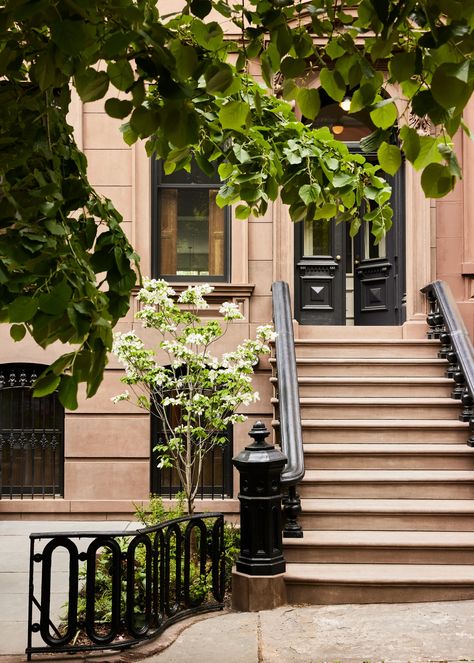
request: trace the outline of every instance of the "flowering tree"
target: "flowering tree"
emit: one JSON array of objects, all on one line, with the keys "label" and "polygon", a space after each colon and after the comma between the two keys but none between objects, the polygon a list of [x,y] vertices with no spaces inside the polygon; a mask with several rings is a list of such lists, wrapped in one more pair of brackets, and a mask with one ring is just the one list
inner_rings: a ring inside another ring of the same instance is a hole
[{"label": "flowering tree", "polygon": [[[167,365],[157,363],[154,351],[145,347],[141,339],[133,331],[115,334],[114,351],[125,368],[126,374],[122,381],[132,388],[133,395],[127,391],[113,398],[115,402],[129,400],[158,417],[163,424],[163,440],[154,447],[160,454],[159,468],[175,467],[186,496],[188,513],[192,513],[202,471],[204,457],[216,446],[226,444],[225,432],[229,424],[245,421],[246,417],[236,410],[257,400],[259,394],[252,388],[252,373],[260,355],[270,353],[269,343],[275,336],[270,325],[257,328],[256,340],[247,339],[234,350],[217,357],[211,353],[210,346],[224,335],[229,322],[243,318],[236,304],[225,302],[219,310],[225,324],[224,329],[216,319],[203,323],[198,314],[200,310],[210,308],[204,297],[214,289],[207,284],[189,286],[176,300],[174,291],[165,281],[145,279],[144,286],[137,297],[143,306],[136,316],[145,326],[156,330],[160,340],[157,346],[168,355]],[[177,408],[180,415],[177,425],[170,415],[171,408]]]}]

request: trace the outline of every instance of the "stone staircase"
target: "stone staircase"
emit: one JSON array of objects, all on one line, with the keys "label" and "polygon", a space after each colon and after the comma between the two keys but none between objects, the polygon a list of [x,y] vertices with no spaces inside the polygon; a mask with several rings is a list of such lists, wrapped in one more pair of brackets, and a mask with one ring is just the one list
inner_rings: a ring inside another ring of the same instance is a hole
[{"label": "stone staircase", "polygon": [[303,539],[284,539],[284,552],[287,562],[288,602],[318,604],[427,601],[474,598],[474,450],[467,447],[468,425],[459,421],[460,404],[450,397],[453,382],[445,377],[446,361],[438,358],[439,341],[393,338],[382,340],[338,338],[331,340],[298,339],[295,344],[299,380],[306,474],[298,489],[302,502],[301,523],[304,529]]}]

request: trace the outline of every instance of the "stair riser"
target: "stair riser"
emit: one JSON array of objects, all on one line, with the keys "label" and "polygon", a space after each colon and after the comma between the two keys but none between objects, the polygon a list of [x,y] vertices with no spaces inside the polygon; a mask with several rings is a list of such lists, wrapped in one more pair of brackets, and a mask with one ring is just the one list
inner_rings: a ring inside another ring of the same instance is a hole
[{"label": "stair riser", "polygon": [[368,384],[354,385],[339,385],[335,384],[317,385],[299,385],[299,391],[300,397],[349,397],[357,395],[357,397],[367,397],[402,398],[421,397],[450,398],[452,390],[452,385],[420,385],[412,384],[396,385],[388,383],[389,384],[373,385]]},{"label": "stair riser", "polygon": [[441,364],[411,364],[407,363],[393,364],[383,364],[385,363],[371,365],[366,363],[361,363],[355,366],[344,364],[333,364],[327,363],[303,364],[299,363],[297,367],[299,377],[406,377],[410,376],[417,377],[445,377],[446,361]]},{"label": "stair riser", "polygon": [[425,358],[438,359],[439,344],[435,343],[432,345],[428,343],[414,344],[410,343],[406,344],[395,344],[388,346],[380,344],[361,344],[357,345],[348,343],[334,344],[327,344],[323,342],[315,344],[300,345],[296,341],[295,348],[296,358],[339,358],[344,357],[361,359],[362,363],[364,358],[371,359],[377,358],[392,359],[396,358],[411,359],[418,359]]},{"label": "stair riser", "polygon": [[461,444],[465,444],[469,436],[467,428],[463,427],[457,429],[446,431],[435,429],[409,429],[403,428],[397,429],[355,428],[334,427],[326,428],[323,423],[319,428],[305,428],[303,423],[303,438],[305,443],[342,443],[346,444],[355,443],[393,443]]},{"label": "stair riser", "polygon": [[287,563],[320,563],[337,564],[341,563],[354,564],[358,563],[365,564],[452,564],[471,565],[474,558],[474,549],[424,548],[404,549],[399,547],[387,548],[373,548],[353,546],[348,547],[330,546],[319,547],[308,546],[292,547],[284,547],[284,556]]},{"label": "stair riser", "polygon": [[319,454],[305,454],[305,469],[372,469],[393,470],[414,469],[427,470],[431,469],[440,470],[461,470],[474,471],[474,453],[468,453],[464,456],[436,456],[427,454],[419,455],[400,454],[388,455],[354,455],[346,454],[342,455],[334,454],[329,455]]},{"label": "stair riser", "polygon": [[474,531],[474,514],[465,515],[439,514],[414,514],[410,515],[398,514],[360,514],[354,513],[326,514],[303,512],[299,517],[300,525],[306,530],[350,530],[355,531],[359,530],[422,531]]},{"label": "stair riser", "polygon": [[288,604],[316,604],[327,605],[353,603],[357,604],[370,603],[393,603],[465,600],[474,599],[474,585],[429,585],[425,586],[409,585],[399,586],[395,585],[353,584],[305,584],[301,583],[295,584],[291,582],[291,578],[286,578],[287,600]]},{"label": "stair riser", "polygon": [[316,498],[320,497],[329,498],[374,498],[387,499],[392,498],[437,499],[474,499],[474,482],[422,482],[416,483],[412,481],[388,482],[372,482],[368,479],[364,482],[339,482],[317,483],[302,482],[299,487],[299,493],[302,498],[306,497]]},{"label": "stair riser", "polygon": [[304,424],[304,419],[342,420],[347,419],[386,419],[409,420],[417,419],[432,420],[455,420],[461,412],[458,401],[453,401],[447,404],[430,406],[413,404],[399,405],[395,403],[379,405],[370,404],[340,405],[331,405],[301,404],[301,416]]}]

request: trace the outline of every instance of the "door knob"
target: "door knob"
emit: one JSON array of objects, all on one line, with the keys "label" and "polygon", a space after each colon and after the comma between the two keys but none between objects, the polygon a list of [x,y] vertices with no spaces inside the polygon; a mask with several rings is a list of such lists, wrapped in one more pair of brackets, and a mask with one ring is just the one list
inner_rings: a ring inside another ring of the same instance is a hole
[{"label": "door knob", "polygon": [[338,263],[341,259],[341,256],[340,255],[336,255],[335,258],[335,259]]},{"label": "door knob", "polygon": [[359,259],[355,259],[354,261],[354,265],[356,266],[360,264],[360,260]]}]

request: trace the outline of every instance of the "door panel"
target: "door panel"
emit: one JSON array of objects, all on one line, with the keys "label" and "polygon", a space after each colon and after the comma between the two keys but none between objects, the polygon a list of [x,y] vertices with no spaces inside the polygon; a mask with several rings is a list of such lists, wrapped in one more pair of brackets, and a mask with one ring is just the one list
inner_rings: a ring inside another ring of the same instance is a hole
[{"label": "door panel", "polygon": [[[361,229],[352,244],[348,232],[348,224],[322,221],[303,222],[295,225],[295,317],[301,324],[316,325],[401,325],[405,318],[404,298],[405,294],[405,270],[404,266],[405,220],[404,170],[402,167],[395,177],[389,179],[393,191],[391,203],[394,211],[393,226],[379,245],[375,245],[369,223],[363,222]],[[354,292],[353,301],[354,314],[352,318],[352,288]]]},{"label": "door panel", "polygon": [[404,169],[402,168],[394,178],[387,177],[392,189],[393,226],[377,246],[369,224],[364,222],[354,242],[354,263],[355,281],[354,296],[356,325],[400,325],[404,320],[405,309],[402,304],[405,287],[404,282],[403,252],[404,244]]},{"label": "door panel", "polygon": [[345,281],[344,262],[341,258],[344,254],[344,239],[339,227],[331,222],[319,220],[302,222],[295,227],[295,253],[297,257],[295,269],[295,285],[296,299],[295,314],[301,324],[345,325]]}]

